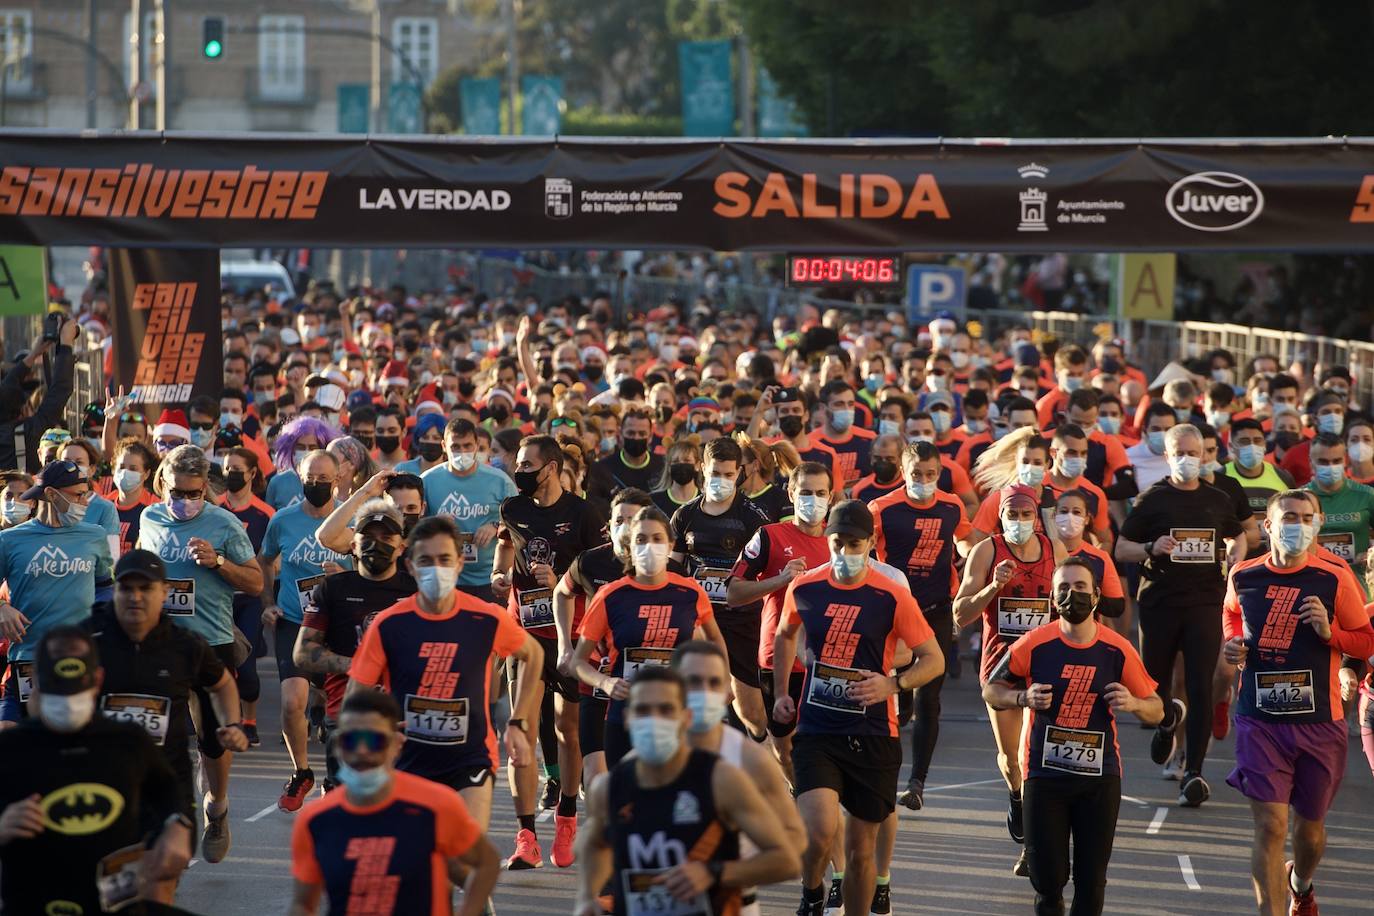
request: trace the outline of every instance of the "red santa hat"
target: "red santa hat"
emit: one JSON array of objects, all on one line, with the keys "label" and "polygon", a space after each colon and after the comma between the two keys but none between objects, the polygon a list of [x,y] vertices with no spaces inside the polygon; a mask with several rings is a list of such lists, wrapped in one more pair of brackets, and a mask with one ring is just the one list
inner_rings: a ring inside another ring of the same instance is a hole
[{"label": "red santa hat", "polygon": [[189,423],[184,412],[178,409],[164,409],[153,429],[153,438],[159,438],[165,436],[175,436],[189,441],[190,437]]}]

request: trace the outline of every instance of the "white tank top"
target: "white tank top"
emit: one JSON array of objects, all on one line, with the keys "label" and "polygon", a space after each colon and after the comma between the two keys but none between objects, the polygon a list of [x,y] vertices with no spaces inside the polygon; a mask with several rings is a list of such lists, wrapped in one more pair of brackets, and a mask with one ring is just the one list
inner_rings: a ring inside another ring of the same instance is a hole
[{"label": "white tank top", "polygon": [[[723,728],[718,755],[722,760],[742,770],[744,769],[742,761],[744,741],[748,740],[741,731],[726,724]],[[742,888],[741,897],[744,902],[740,910],[741,916],[760,916],[760,909],[757,900],[757,890],[753,887]],[[741,860],[757,853],[758,849],[747,836],[741,833],[738,840]]]}]

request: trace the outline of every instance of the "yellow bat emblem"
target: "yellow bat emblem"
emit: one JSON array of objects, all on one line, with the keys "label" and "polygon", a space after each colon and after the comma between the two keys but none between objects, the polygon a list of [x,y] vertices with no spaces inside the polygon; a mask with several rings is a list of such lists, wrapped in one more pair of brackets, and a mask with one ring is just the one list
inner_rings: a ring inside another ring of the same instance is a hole
[{"label": "yellow bat emblem", "polygon": [[40,804],[45,827],[67,835],[86,835],[98,832],[108,827],[117,820],[125,805],[124,797],[111,787],[102,784],[85,782],[68,785],[49,793]]}]

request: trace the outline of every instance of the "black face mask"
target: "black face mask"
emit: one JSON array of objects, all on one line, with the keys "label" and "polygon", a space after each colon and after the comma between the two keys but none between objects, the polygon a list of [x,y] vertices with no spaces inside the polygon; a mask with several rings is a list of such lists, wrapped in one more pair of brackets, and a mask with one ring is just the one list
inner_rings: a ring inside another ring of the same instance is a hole
[{"label": "black face mask", "polygon": [[403,534],[407,537],[422,518],[421,513],[403,513],[404,523],[404,527]]},{"label": "black face mask", "polygon": [[400,436],[382,435],[375,436],[375,445],[382,454],[390,454],[394,452],[400,447]]},{"label": "black face mask", "polygon": [[512,474],[513,481],[521,495],[528,497],[533,496],[540,484],[542,467],[536,470],[526,471],[517,471]]},{"label": "black face mask", "polygon": [[1061,617],[1067,620],[1072,624],[1079,624],[1086,620],[1094,611],[1094,598],[1091,593],[1079,591],[1056,592],[1055,603],[1055,608]]},{"label": "black face mask", "polygon": [[657,414],[658,418],[661,423],[667,423],[671,418],[673,414],[672,408],[665,406],[657,408]]},{"label": "black face mask", "polygon": [[328,483],[310,483],[302,485],[304,497],[314,508],[322,508],[331,501],[333,490],[333,485]]},{"label": "black face mask", "polygon": [[225,481],[228,491],[237,493],[243,489],[247,483],[247,479],[245,473],[241,471],[230,471],[225,476]]},{"label": "black face mask", "polygon": [[385,572],[393,563],[395,551],[391,545],[371,538],[363,538],[358,556],[361,564],[368,573],[375,576]]},{"label": "black face mask", "polygon": [[375,437],[372,435],[367,435],[353,434],[353,438],[357,439],[364,447],[370,450],[375,446]]},{"label": "black face mask", "polygon": [[889,482],[897,475],[897,463],[891,459],[881,458],[872,459],[872,465],[876,480],[885,483]]},{"label": "black face mask", "polygon": [[778,422],[781,433],[788,439],[792,439],[801,433],[803,426],[803,422],[802,418],[791,414],[790,416],[782,417]]},{"label": "black face mask", "polygon": [[680,486],[685,486],[695,480],[696,476],[696,468],[691,463],[683,462],[671,464],[669,468],[670,479],[676,484]]},{"label": "black face mask", "polygon": [[1273,434],[1272,439],[1272,443],[1279,448],[1287,450],[1292,448],[1299,443],[1300,434],[1285,431]]},{"label": "black face mask", "polygon": [[510,417],[510,409],[503,403],[489,407],[489,412],[492,419],[498,423],[503,423]]},{"label": "black face mask", "polygon": [[417,445],[417,452],[421,458],[428,462],[435,462],[441,457],[443,448],[442,443],[430,442],[419,442]]},{"label": "black face mask", "polygon": [[604,367],[599,364],[589,364],[584,369],[584,374],[587,379],[594,382],[600,380],[604,373]]},{"label": "black face mask", "polygon": [[647,451],[649,443],[648,439],[632,439],[626,438],[623,442],[622,448],[626,455],[632,458],[637,458],[643,456]]}]

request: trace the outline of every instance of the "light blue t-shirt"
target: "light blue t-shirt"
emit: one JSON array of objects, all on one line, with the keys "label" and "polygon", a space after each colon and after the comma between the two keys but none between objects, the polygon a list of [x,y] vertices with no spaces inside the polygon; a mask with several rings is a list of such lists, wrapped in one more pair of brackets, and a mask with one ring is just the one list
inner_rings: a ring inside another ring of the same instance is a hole
[{"label": "light blue t-shirt", "polygon": [[287,620],[300,624],[303,619],[303,607],[312,589],[324,579],[323,563],[332,561],[346,568],[351,568],[350,558],[321,545],[316,536],[316,531],[324,519],[306,515],[303,504],[298,503],[276,513],[268,523],[261,550],[262,557],[268,561],[281,556],[277,602]]},{"label": "light blue t-shirt", "polygon": [[409,474],[421,477],[424,472],[421,469],[421,459],[417,457],[398,463],[393,469],[396,474]]},{"label": "light blue t-shirt", "polygon": [[207,503],[193,519],[179,521],[173,517],[164,502],[146,507],[141,517],[138,547],[154,552],[164,561],[169,585],[163,612],[175,623],[201,636],[213,647],[233,643],[233,589],[218,570],[197,565],[188,545],[191,538],[200,538],[211,544],[229,563],[244,564],[254,557],[254,552],[243,525],[231,512]]},{"label": "light blue t-shirt", "polygon": [[105,530],[107,534],[116,538],[120,536],[120,525],[117,509],[113,502],[96,494],[92,493],[88,502],[88,507],[83,521],[88,524],[93,524]]},{"label": "light blue t-shirt", "polygon": [[51,527],[36,520],[30,520],[0,532],[0,578],[8,583],[11,603],[31,621],[23,640],[10,646],[9,658],[14,661],[32,660],[36,646],[44,634],[57,626],[76,623],[90,616],[97,580],[112,577],[112,563],[106,531],[98,526],[83,522],[73,526]]},{"label": "light blue t-shirt", "polygon": [[265,495],[267,504],[278,512],[287,507],[299,503],[303,498],[303,487],[301,479],[295,470],[283,470],[274,474],[268,482]]},{"label": "light blue t-shirt", "polygon": [[[497,524],[499,507],[502,501],[518,492],[511,478],[501,471],[479,463],[470,475],[458,476],[446,463],[429,470],[422,477],[427,514],[453,518],[461,532],[471,534],[484,524]],[[493,538],[486,546],[479,549],[469,540],[463,544],[464,565],[458,585],[489,585],[497,540]]]}]

